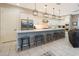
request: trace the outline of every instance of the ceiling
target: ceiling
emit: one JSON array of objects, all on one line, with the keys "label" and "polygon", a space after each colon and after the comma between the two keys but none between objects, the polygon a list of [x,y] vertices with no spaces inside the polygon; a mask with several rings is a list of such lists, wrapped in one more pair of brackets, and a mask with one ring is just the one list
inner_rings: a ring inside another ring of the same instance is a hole
[{"label": "ceiling", "polygon": [[[47,4],[47,11],[49,14],[53,14],[53,8],[55,8],[54,14],[55,13],[56,15],[59,15],[59,9],[60,9],[60,15],[79,14],[79,3],[61,3],[59,6],[57,3],[36,3],[36,8],[38,11],[45,12],[45,7],[44,7],[45,4]],[[19,4],[17,4],[16,3],[12,5],[16,5],[24,8],[32,9],[33,10],[35,8],[35,4],[34,3],[19,3]],[[77,12],[72,12],[72,11],[77,11]],[[78,10],[78,11],[77,10]]]}]

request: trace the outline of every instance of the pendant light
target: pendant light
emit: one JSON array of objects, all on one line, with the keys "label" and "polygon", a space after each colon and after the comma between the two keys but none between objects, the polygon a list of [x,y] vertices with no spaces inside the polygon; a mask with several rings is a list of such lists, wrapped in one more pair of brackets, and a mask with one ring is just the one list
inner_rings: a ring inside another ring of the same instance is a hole
[{"label": "pendant light", "polygon": [[45,10],[44,17],[47,18],[48,18],[47,7],[47,5],[45,5]]},{"label": "pendant light", "polygon": [[35,5],[35,9],[33,10],[33,14],[34,16],[38,16],[38,11],[36,9],[36,2]]},{"label": "pendant light", "polygon": [[47,19],[43,19],[42,22],[44,23],[48,23],[48,20]]},{"label": "pendant light", "polygon": [[56,15],[54,13],[55,8],[53,8],[53,13],[52,18],[55,19],[56,17]]},{"label": "pendant light", "polygon": [[60,12],[60,8],[59,10],[59,14],[58,19],[61,20]]},{"label": "pendant light", "polygon": [[44,23],[48,23],[48,19],[47,21],[48,16],[47,9],[47,5],[45,5],[45,9],[44,18],[42,21]]},{"label": "pendant light", "polygon": [[[61,20],[60,9],[59,10],[59,16],[57,17],[60,21]],[[62,3],[56,3],[56,5],[58,5],[59,9],[61,4]]]}]

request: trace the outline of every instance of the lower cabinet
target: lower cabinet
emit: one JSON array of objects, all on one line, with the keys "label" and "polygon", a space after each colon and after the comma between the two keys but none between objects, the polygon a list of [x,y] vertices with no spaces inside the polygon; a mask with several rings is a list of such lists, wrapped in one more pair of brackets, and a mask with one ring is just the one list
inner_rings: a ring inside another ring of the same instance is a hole
[{"label": "lower cabinet", "polygon": [[71,44],[74,48],[79,48],[79,30],[71,30],[68,32],[69,36],[69,40]]}]

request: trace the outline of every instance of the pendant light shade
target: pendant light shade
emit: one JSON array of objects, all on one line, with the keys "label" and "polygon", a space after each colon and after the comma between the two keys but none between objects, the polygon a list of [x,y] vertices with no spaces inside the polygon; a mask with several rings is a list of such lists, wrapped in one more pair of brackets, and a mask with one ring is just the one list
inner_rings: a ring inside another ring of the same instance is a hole
[{"label": "pendant light shade", "polygon": [[55,19],[56,17],[55,13],[54,15],[54,9],[56,8],[53,8],[53,13],[52,18]]},{"label": "pendant light shade", "polygon": [[38,16],[38,11],[36,9],[36,2],[35,5],[35,9],[33,10],[33,14],[34,16]]},{"label": "pendant light shade", "polygon": [[61,20],[60,12],[60,8],[59,10],[59,14],[58,19]]},{"label": "pendant light shade", "polygon": [[48,14],[46,13],[44,13],[44,17],[47,18],[48,18]]},{"label": "pendant light shade", "polygon": [[33,10],[33,14],[34,16],[38,16],[38,11],[37,10]]},{"label": "pendant light shade", "polygon": [[45,5],[45,10],[44,17],[47,18],[48,18],[47,7],[47,5]]},{"label": "pendant light shade", "polygon": [[43,19],[42,22],[44,23],[48,23],[48,20],[47,19]]}]

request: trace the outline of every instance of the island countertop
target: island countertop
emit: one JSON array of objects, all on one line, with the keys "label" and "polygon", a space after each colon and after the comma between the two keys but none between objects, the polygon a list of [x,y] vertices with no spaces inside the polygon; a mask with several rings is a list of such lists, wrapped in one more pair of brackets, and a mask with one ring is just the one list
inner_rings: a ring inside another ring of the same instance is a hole
[{"label": "island countertop", "polygon": [[25,33],[28,32],[26,33],[31,32],[37,32],[46,31],[57,30],[65,30],[62,28],[58,28],[54,29],[39,29],[27,30],[18,30],[17,33]]}]

